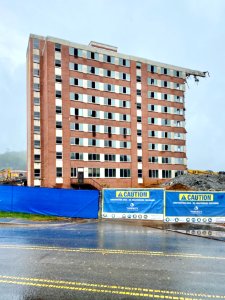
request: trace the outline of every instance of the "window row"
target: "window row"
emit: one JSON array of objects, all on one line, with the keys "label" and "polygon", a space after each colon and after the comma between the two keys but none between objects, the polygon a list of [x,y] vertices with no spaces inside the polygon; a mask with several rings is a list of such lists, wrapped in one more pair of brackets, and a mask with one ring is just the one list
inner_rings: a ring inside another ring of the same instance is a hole
[{"label": "window row", "polygon": [[160,80],[153,78],[148,77],[147,81],[148,85],[152,85],[160,87],[168,88],[173,89],[180,90],[184,91],[185,89],[185,85],[180,83],[172,82],[170,81]]},{"label": "window row", "polygon": [[165,144],[161,144],[149,143],[148,146],[148,150],[162,151],[177,152],[184,152],[185,150],[185,146],[175,145]]},{"label": "window row", "polygon": [[173,107],[167,106],[156,105],[152,104],[148,104],[148,111],[163,113],[167,113],[180,115],[184,115],[184,109],[180,108]]},{"label": "window row", "polygon": [[175,95],[163,93],[151,91],[148,91],[147,97],[152,99],[163,100],[175,102],[182,103],[184,102],[184,97],[182,96]]},{"label": "window row", "polygon": [[130,96],[130,87],[123,86],[106,83],[99,82],[88,80],[71,77],[70,78],[70,85],[74,86],[78,86],[84,88],[96,89],[97,90],[109,92],[125,94],[129,94]]},{"label": "window row", "polygon": [[69,50],[69,54],[75,57],[81,57],[89,59],[91,59],[103,62],[119,65],[127,67],[130,67],[130,62],[128,59],[120,58],[115,57],[111,55],[101,54],[97,52],[94,52],[76,48],[70,47]]},{"label": "window row", "polygon": [[159,131],[149,130],[148,133],[148,137],[157,138],[175,139],[179,139],[184,140],[185,138],[185,134],[183,133],[175,132]]},{"label": "window row", "polygon": [[185,127],[185,122],[183,121],[167,119],[158,118],[152,117],[148,117],[148,124],[155,125],[167,126],[176,127]]},{"label": "window row", "polygon": [[[175,177],[179,176],[184,174],[184,171],[176,170],[175,172],[171,170],[161,170],[161,176],[159,176],[159,170],[149,170],[149,178],[161,178],[159,177],[163,178],[161,179],[172,178],[175,174]],[[174,173],[174,174],[172,177],[172,173]]]},{"label": "window row", "polygon": [[131,162],[131,157],[130,155],[126,155],[118,154],[117,155],[113,154],[99,154],[93,153],[95,154],[87,153],[71,152],[70,155],[70,159],[73,160],[92,161],[99,161],[104,162],[108,161],[113,162]]},{"label": "window row", "polygon": [[98,147],[121,148],[125,148],[130,149],[131,147],[131,142],[126,141],[110,140],[95,139],[81,138],[71,137],[70,140],[70,145],[85,146],[93,146]]},{"label": "window row", "polygon": [[126,114],[116,113],[101,111],[93,110],[89,109],[75,108],[70,108],[70,115],[74,116],[98,118],[99,119],[103,119],[119,121],[123,121],[130,122],[131,118],[130,115]]},{"label": "window row", "polygon": [[[124,169],[106,168],[87,168],[87,178],[93,178],[91,177],[100,178],[130,178],[131,176],[131,170],[129,169]],[[71,177],[77,177],[77,169],[75,168],[71,168]]]},{"label": "window row", "polygon": [[172,157],[163,157],[151,156],[148,158],[148,162],[152,163],[163,164],[182,164],[182,165],[186,163],[186,159],[182,158]]},{"label": "window row", "polygon": [[114,99],[110,98],[94,96],[85,94],[82,94],[70,92],[70,100],[75,101],[79,101],[87,103],[97,104],[102,105],[112,106],[124,108],[130,108],[130,101]]},{"label": "window row", "polygon": [[129,135],[131,134],[131,130],[130,128],[122,127],[117,127],[102,125],[85,124],[79,123],[75,123],[71,122],[70,125],[70,130],[75,130],[87,132],[101,133],[112,134],[125,135]]},{"label": "window row", "polygon": [[170,76],[176,77],[185,78],[185,73],[181,71],[167,68],[163,67],[160,67],[155,65],[151,65],[149,64],[147,68],[148,72],[152,73],[156,73]]},{"label": "window row", "polygon": [[111,70],[84,65],[70,62],[69,65],[69,70],[78,71],[78,72],[87,73],[95,75],[107,77],[120,80],[125,80],[130,81],[130,74],[122,72],[119,72]]}]

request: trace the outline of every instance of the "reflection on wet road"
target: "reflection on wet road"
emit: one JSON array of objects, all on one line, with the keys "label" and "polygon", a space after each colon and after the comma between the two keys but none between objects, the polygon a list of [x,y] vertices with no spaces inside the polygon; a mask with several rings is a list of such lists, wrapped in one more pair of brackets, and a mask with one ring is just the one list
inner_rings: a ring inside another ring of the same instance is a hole
[{"label": "reflection on wet road", "polygon": [[5,226],[0,228],[0,299],[40,299],[133,299],[137,298],[186,300],[201,299],[225,299],[225,244],[220,241],[211,240],[155,229],[106,221],[104,222],[92,222],[80,224],[70,224],[21,227],[15,226]]},{"label": "reflection on wet road", "polygon": [[216,226],[212,224],[211,225],[205,224],[165,224],[164,228],[167,230],[171,230],[172,231],[181,233],[191,235],[213,239],[223,241],[225,241],[225,227],[221,225],[220,226],[218,225]]}]

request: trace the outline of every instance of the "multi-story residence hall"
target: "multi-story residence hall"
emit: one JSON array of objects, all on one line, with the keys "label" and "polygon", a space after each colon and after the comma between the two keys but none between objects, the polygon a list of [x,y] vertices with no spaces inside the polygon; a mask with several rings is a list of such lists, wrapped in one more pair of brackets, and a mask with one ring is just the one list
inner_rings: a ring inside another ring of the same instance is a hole
[{"label": "multi-story residence hall", "polygon": [[184,173],[186,169],[186,140],[184,95],[186,77],[191,75],[204,77],[205,73],[119,53],[116,47],[91,41],[88,46],[55,38],[30,35],[27,54],[27,89],[28,111],[28,185],[37,186],[70,188],[83,181],[96,187],[147,187]]}]

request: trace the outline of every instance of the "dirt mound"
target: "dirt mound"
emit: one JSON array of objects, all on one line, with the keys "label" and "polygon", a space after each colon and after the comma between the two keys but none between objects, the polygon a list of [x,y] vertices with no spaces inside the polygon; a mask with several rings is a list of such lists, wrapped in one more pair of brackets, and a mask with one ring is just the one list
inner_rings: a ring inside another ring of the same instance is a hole
[{"label": "dirt mound", "polygon": [[162,183],[162,187],[168,190],[188,190],[209,191],[225,191],[225,175],[202,175],[186,174],[172,179],[163,184]]},{"label": "dirt mound", "polygon": [[191,188],[183,184],[179,183],[176,183],[170,186],[168,186],[167,185],[166,190],[173,190],[186,191],[193,190],[193,188]]}]

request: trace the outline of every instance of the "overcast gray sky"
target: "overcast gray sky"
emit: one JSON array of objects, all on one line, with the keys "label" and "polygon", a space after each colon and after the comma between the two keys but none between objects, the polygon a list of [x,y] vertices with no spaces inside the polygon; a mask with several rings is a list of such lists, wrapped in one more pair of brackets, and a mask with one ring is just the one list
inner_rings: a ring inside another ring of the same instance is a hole
[{"label": "overcast gray sky", "polygon": [[0,140],[0,153],[10,150],[26,150],[26,51],[29,34],[33,33],[46,36],[53,36],[84,44],[88,44],[92,40],[117,46],[119,52],[202,71],[209,71],[210,77],[200,80],[198,86],[193,80],[188,82],[189,86],[186,93],[186,116],[188,168],[195,169],[225,170],[225,133],[225,6],[225,1],[221,0],[99,0],[41,0],[37,1],[23,0],[0,0],[0,123],[1,127]]}]

